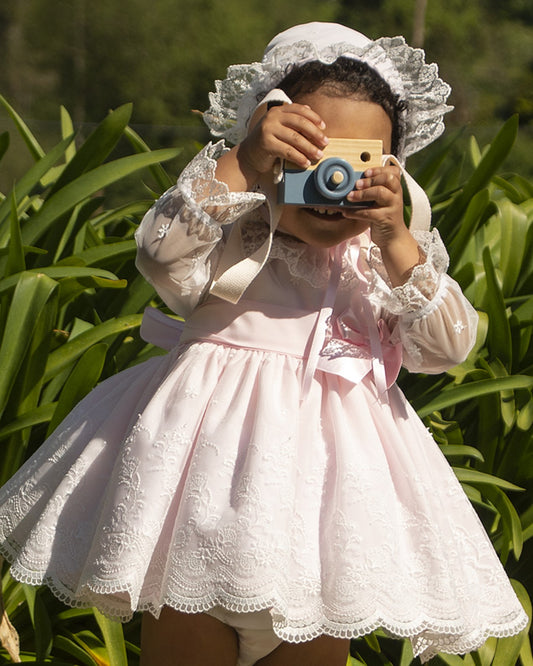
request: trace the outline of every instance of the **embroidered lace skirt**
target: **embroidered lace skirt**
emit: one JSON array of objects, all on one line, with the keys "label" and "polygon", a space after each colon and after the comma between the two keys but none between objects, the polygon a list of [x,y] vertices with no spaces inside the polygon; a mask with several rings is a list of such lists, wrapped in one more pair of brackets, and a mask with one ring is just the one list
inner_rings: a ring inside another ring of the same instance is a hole
[{"label": "embroidered lace skirt", "polygon": [[[275,631],[283,640],[304,641],[323,633],[341,637],[356,637],[381,626],[394,636],[411,637],[415,652],[425,660],[438,651],[460,653],[477,648],[489,635],[503,636],[518,632],[527,620],[481,523],[436,444],[395,385],[389,392],[389,406],[377,395],[371,371],[357,384],[318,368],[305,401],[301,401],[302,358],[293,350],[307,341],[287,337],[281,330],[276,343],[278,350],[251,348],[241,339],[192,341],[106,380],[87,397],[0,492],[1,551],[12,563],[12,576],[31,584],[46,584],[69,605],[95,606],[108,615],[127,621],[136,609],[158,614],[163,604],[194,613],[218,605],[237,612],[271,608]],[[252,318],[248,325],[260,336],[265,330]]]}]

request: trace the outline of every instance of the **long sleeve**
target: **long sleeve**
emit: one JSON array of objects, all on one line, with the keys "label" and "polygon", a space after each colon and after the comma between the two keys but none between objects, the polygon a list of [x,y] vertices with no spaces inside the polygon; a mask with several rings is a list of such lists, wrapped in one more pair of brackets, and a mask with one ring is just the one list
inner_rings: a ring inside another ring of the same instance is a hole
[{"label": "long sleeve", "polygon": [[464,361],[475,341],[478,317],[475,310],[464,296],[458,284],[446,274],[448,263],[448,255],[437,231],[431,232],[415,232],[415,236],[427,259],[425,263],[415,267],[407,283],[399,287],[392,288],[386,276],[378,247],[372,247],[369,254],[369,262],[372,275],[373,288],[371,299],[375,307],[383,311],[392,331],[391,341],[401,341],[403,349],[403,365],[412,372],[439,373]]},{"label": "long sleeve", "polygon": [[223,225],[229,225],[243,215],[264,203],[263,194],[247,192],[230,192],[227,186],[215,178],[216,160],[225,150],[223,141],[216,144],[208,144],[183,171],[175,185],[162,195],[145,215],[135,235],[138,248],[136,264],[138,269],[171,309],[182,316],[187,316],[199,302],[211,283],[224,243]]}]

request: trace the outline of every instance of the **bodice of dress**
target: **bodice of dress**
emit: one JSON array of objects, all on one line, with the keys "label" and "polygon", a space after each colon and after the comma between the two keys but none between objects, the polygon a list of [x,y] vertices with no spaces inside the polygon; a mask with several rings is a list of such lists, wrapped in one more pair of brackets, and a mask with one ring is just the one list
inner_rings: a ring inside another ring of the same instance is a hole
[{"label": "bodice of dress", "polygon": [[[473,343],[476,329],[477,315],[456,284],[446,273],[448,257],[437,231],[412,232],[428,260],[415,268],[406,284],[393,288],[388,279],[378,248],[372,244],[368,232],[357,236],[343,247],[340,277],[328,330],[324,331],[324,353],[336,358],[353,356],[358,353],[351,338],[360,334],[368,341],[370,328],[376,328],[382,341],[401,346],[404,365],[411,371],[440,372],[464,360]],[[138,246],[137,267],[172,310],[187,320],[198,306],[214,298],[208,291],[232,225],[238,220],[244,254],[251,254],[263,243],[267,233],[265,197],[261,192],[232,192],[215,178],[216,159],[225,149],[223,142],[205,147],[182,173],[176,185],[165,193],[145,216],[136,234]],[[331,276],[331,254],[329,250],[312,247],[286,234],[275,233],[268,262],[247,289],[243,297],[246,302],[284,308],[289,312],[320,312]],[[336,333],[331,341],[331,321],[337,322]]]}]

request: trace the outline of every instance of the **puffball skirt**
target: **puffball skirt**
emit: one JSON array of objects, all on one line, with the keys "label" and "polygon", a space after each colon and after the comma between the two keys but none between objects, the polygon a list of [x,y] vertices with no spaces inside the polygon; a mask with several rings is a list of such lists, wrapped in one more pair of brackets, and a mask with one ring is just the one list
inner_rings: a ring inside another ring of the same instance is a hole
[{"label": "puffball skirt", "polygon": [[[11,575],[25,583],[48,585],[57,596],[72,606],[94,606],[114,618],[127,621],[135,610],[148,610],[157,616],[164,604],[192,613],[218,606],[241,612],[270,608],[275,631],[284,641],[305,641],[322,634],[352,638],[382,627],[395,636],[412,638],[415,651],[426,659],[438,651],[466,652],[480,645],[488,635],[504,636],[519,630],[527,620],[480,521],[435,442],[396,386],[390,388],[385,406],[369,373],[356,385],[331,372],[318,369],[305,401],[300,400],[305,339],[284,335],[283,322],[255,313],[244,324],[200,337],[197,329],[171,351],[107,379],[89,394],[0,492],[0,528],[3,554],[12,562]],[[270,337],[265,325],[275,326],[278,341],[264,348],[250,347],[250,341]]]}]

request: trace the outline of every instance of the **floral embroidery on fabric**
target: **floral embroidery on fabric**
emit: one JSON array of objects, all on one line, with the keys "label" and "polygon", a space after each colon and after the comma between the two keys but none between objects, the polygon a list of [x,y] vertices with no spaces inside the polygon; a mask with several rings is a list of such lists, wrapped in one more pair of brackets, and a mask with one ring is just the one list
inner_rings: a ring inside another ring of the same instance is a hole
[{"label": "floral embroidery on fabric", "polygon": [[157,236],[160,240],[161,239],[167,236],[170,228],[170,223],[163,223],[159,228],[157,232]]}]

